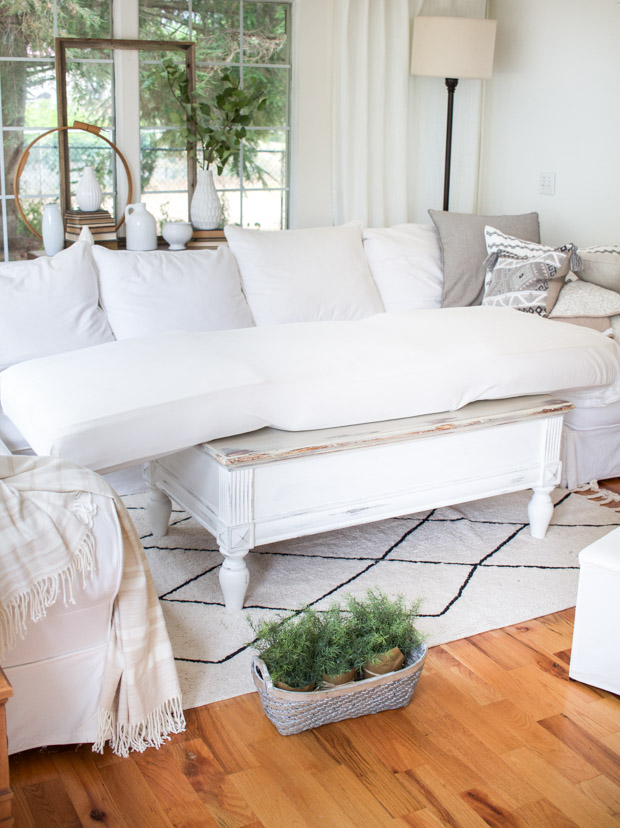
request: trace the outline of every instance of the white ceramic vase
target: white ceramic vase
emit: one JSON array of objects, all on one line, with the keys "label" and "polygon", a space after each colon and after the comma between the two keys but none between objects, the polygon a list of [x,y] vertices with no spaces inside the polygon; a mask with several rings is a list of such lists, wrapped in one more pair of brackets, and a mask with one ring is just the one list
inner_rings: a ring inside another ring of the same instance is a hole
[{"label": "white ceramic vase", "polygon": [[170,250],[180,250],[185,249],[185,245],[192,238],[192,225],[188,222],[180,222],[165,222],[162,227],[162,236],[169,245]]},{"label": "white ceramic vase", "polygon": [[102,199],[102,191],[92,166],[85,166],[80,180],[75,193],[78,206],[81,211],[95,211],[100,208]]},{"label": "white ceramic vase", "polygon": [[138,251],[155,250],[157,247],[157,231],[155,218],[146,209],[145,203],[128,204],[125,210],[126,236],[126,249]]},{"label": "white ceramic vase", "polygon": [[190,217],[192,226],[197,229],[215,229],[221,226],[222,214],[221,203],[213,181],[213,175],[212,170],[197,169],[197,184],[193,194],[190,206]]},{"label": "white ceramic vase", "polygon": [[42,220],[42,234],[45,253],[49,256],[53,256],[64,248],[64,228],[59,205],[55,204],[44,205]]}]

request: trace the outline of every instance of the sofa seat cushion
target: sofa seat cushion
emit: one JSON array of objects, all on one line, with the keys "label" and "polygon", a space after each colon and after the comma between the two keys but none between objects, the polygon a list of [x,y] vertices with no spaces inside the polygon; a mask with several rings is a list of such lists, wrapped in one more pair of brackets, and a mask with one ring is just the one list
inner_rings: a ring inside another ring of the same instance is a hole
[{"label": "sofa seat cushion", "polygon": [[213,353],[209,346],[209,334],[178,332],[160,336],[129,339],[16,365],[0,375],[5,412],[17,426],[37,454],[60,456],[101,472],[136,463],[200,442],[212,431],[220,436],[236,431],[252,430],[266,424],[244,413],[242,407],[251,389],[261,382],[261,376],[249,365],[224,352]]},{"label": "sofa seat cushion", "polygon": [[95,245],[93,252],[98,271],[101,302],[115,337],[119,339],[153,335],[173,331],[201,331],[230,329],[249,326],[253,324],[248,304],[242,292],[237,264],[231,251],[224,245],[214,250],[164,251],[117,251]]},{"label": "sofa seat cushion", "polygon": [[302,323],[126,340],[16,365],[0,375],[0,387],[6,411],[38,454],[52,454],[103,471],[170,453],[201,442],[269,426],[289,430],[307,430],[394,419],[457,409],[477,399],[497,399],[528,394],[552,393],[583,405],[601,405],[620,399],[620,349],[613,341],[587,328],[553,323],[533,315],[502,308],[473,307],[384,314],[353,322]]}]

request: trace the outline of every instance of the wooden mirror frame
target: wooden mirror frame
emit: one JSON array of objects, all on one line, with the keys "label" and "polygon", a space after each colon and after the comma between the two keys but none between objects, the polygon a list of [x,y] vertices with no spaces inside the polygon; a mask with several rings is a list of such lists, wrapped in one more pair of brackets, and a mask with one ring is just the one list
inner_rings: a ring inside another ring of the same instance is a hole
[{"label": "wooden mirror frame", "polygon": [[[191,41],[145,40],[125,39],[56,37],[55,42],[55,59],[57,94],[58,125],[61,129],[67,125],[66,49],[100,49],[146,51],[179,51],[185,53],[185,67],[188,79],[190,95],[196,88],[195,44]],[[67,130],[61,130],[59,134],[60,205],[62,216],[68,208],[71,196],[70,181],[69,147]],[[196,183],[196,161],[187,153],[188,199],[190,198]]]}]

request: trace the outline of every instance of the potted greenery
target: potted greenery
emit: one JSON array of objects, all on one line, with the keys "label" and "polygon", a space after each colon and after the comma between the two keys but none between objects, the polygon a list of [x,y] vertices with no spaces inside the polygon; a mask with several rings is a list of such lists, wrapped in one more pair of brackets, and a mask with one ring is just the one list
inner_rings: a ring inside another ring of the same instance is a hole
[{"label": "potted greenery", "polygon": [[317,680],[316,649],[320,623],[317,613],[306,606],[298,613],[291,616],[259,621],[258,623],[249,622],[257,638],[252,643],[268,670],[274,685],[281,689],[299,692],[314,690]]},{"label": "potted greenery", "polygon": [[403,596],[391,598],[377,590],[368,590],[363,600],[348,595],[347,604],[363,665],[363,674],[365,678],[387,673],[402,667],[406,657],[413,649],[422,643],[423,637],[417,630],[415,625],[418,616],[419,602],[411,606],[406,606]]},{"label": "potted greenery", "polygon": [[322,615],[320,619],[317,641],[316,652],[317,671],[321,676],[324,687],[335,686],[345,684],[356,679],[361,665],[365,659],[359,648],[359,643],[352,617],[342,610],[339,604],[332,604]]},{"label": "potted greenery", "polygon": [[182,136],[188,142],[190,157],[195,158],[198,166],[198,179],[190,207],[190,216],[193,227],[200,229],[218,228],[222,217],[221,206],[213,181],[213,167],[221,175],[230,159],[239,154],[241,142],[248,137],[247,127],[251,122],[255,112],[266,107],[265,83],[258,77],[248,77],[242,87],[239,79],[227,72],[221,76],[218,90],[210,101],[202,100],[198,90],[190,91],[188,77],[184,66],[180,66],[171,59],[165,59],[163,64],[169,86],[179,106],[180,111],[172,115],[180,127]]},{"label": "potted greenery", "polygon": [[[349,597],[344,609],[336,604],[321,613],[307,607],[292,616],[251,625],[257,636],[251,644],[261,654],[252,661],[252,674],[266,714],[282,735],[288,735],[332,722],[405,706],[409,703],[422,671],[427,649],[415,627],[418,606],[407,607],[402,596],[392,599],[377,591],[369,591],[362,600]],[[400,657],[399,669],[382,657],[385,651],[400,647],[407,658]],[[359,668],[366,663],[373,668],[373,659],[381,662],[364,680],[354,680],[360,676]],[[316,685],[316,691],[304,694],[288,692],[293,689],[312,691]]]}]

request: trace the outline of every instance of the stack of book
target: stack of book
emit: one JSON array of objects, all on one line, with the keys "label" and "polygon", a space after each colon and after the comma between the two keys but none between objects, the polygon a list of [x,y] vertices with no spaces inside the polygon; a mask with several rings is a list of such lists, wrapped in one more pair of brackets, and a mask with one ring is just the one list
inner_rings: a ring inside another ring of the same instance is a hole
[{"label": "stack of book", "polygon": [[186,245],[186,249],[208,248],[212,249],[227,243],[224,231],[222,228],[206,230],[193,229],[192,237]]},{"label": "stack of book", "polygon": [[65,222],[65,237],[67,241],[73,242],[78,239],[83,228],[88,225],[96,243],[112,248],[117,248],[118,244],[114,220],[108,211],[100,209],[94,211],[66,210],[64,218]]}]

